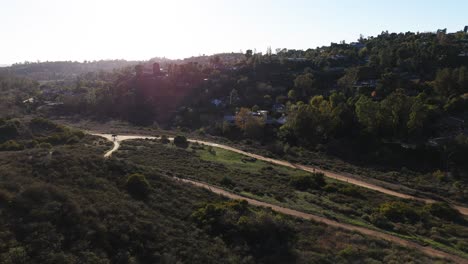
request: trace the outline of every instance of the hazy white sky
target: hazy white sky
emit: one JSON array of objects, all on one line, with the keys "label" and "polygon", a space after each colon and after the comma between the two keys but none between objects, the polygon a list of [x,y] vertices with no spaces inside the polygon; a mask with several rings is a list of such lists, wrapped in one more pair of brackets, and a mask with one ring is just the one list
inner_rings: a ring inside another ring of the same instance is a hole
[{"label": "hazy white sky", "polygon": [[10,63],[26,61],[65,60],[131,59],[145,60],[157,56],[173,58],[181,58],[194,55],[254,49],[264,51],[266,47],[306,49],[344,40],[349,41],[356,40],[362,32],[365,36],[379,34],[384,29],[392,32],[411,31],[433,31],[439,28],[446,28],[450,31],[461,30],[468,22],[468,1],[452,0],[412,0],[374,1],[368,0],[276,0],[92,0],[0,0],[0,63]]}]

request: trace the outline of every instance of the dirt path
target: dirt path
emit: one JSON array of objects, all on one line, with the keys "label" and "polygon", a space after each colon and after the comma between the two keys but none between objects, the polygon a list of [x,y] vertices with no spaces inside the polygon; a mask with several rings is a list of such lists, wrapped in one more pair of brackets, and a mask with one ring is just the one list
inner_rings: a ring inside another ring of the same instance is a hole
[{"label": "dirt path", "polygon": [[204,183],[186,179],[174,178],[177,180],[185,183],[189,183],[199,187],[207,189],[212,192],[232,199],[245,200],[252,205],[263,207],[270,208],[274,211],[288,215],[318,222],[331,226],[351,231],[355,231],[366,235],[375,237],[395,243],[409,248],[413,248],[421,251],[424,253],[433,257],[437,257],[449,259],[457,263],[468,263],[468,260],[462,258],[451,254],[428,247],[423,246],[414,242],[410,241],[391,235],[377,231],[344,223],[339,222],[322,217],[298,211],[248,198],[228,192],[222,189]]},{"label": "dirt path", "polygon": [[[351,231],[355,231],[367,235],[382,239],[407,247],[416,249],[430,256],[448,259],[457,263],[464,263],[468,264],[468,260],[430,247],[426,247],[414,242],[410,241],[388,234],[374,230],[369,229],[340,222],[326,218],[275,205],[245,197],[235,194],[214,186],[205,183],[187,179],[183,179],[174,177],[175,180],[182,182],[191,184],[198,187],[204,188],[212,192],[226,197],[232,199],[246,200],[251,205],[269,208],[277,212],[296,217],[323,223],[327,225]],[[403,194],[370,184],[337,174],[312,168],[307,166],[293,164],[285,161],[277,160],[250,153],[220,144],[196,140],[189,140],[190,142],[203,144],[228,150],[275,164],[308,171],[318,171],[322,172],[328,177],[378,191],[388,194],[407,199],[416,199],[427,202],[428,199],[417,198],[412,196]],[[116,140],[109,134],[105,134],[89,133],[93,135],[102,137],[114,142],[114,147],[103,156],[110,157],[114,152],[118,150],[122,141],[134,139],[157,139],[156,137],[138,136],[134,135],[118,136]],[[173,138],[168,139],[173,140]]]}]

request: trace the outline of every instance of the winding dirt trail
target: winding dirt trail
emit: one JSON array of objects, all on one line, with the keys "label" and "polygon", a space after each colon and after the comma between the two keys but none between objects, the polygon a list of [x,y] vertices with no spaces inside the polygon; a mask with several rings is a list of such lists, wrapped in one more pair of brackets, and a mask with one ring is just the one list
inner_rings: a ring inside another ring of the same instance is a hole
[{"label": "winding dirt trail", "polygon": [[318,216],[283,207],[248,198],[228,192],[224,190],[208,184],[187,179],[173,178],[181,182],[188,183],[203,188],[207,189],[212,192],[226,197],[232,199],[245,200],[251,205],[270,208],[274,211],[284,214],[304,219],[311,220],[335,227],[351,231],[355,231],[366,235],[375,237],[401,245],[405,247],[417,249],[430,256],[443,258],[451,260],[457,263],[468,263],[468,260],[430,247],[426,247],[414,242],[410,241],[388,234],[366,228],[338,222],[333,220]]},{"label": "winding dirt trail", "polygon": [[[371,236],[395,243],[405,247],[416,249],[432,257],[444,258],[452,261],[456,263],[468,264],[468,260],[458,256],[429,247],[423,246],[415,242],[410,241],[382,232],[366,228],[343,223],[323,217],[310,214],[268,203],[249,198],[232,193],[225,190],[205,183],[187,179],[183,179],[174,177],[174,180],[189,184],[206,189],[212,192],[226,197],[232,199],[245,200],[251,205],[270,208],[274,211],[299,218],[316,221],[331,226],[351,231],[355,231],[366,235]],[[249,153],[227,146],[214,143],[196,140],[188,140],[191,142],[195,142],[232,151],[261,160],[288,167],[301,169],[307,171],[313,171],[313,168],[301,165],[295,165],[288,162],[272,159]],[[110,157],[114,152],[118,150],[122,141],[133,139],[157,139],[156,137],[138,136],[118,136],[116,140],[109,134],[105,134],[89,133],[93,135],[102,137],[114,142],[114,147],[103,156]],[[400,197],[408,199],[414,199],[415,197],[388,190],[384,188],[363,182],[357,180],[357,185],[378,191],[382,189],[384,193]],[[339,180],[346,179],[345,181],[353,184],[352,180],[356,180],[351,178],[333,173],[315,169],[318,171],[326,173],[326,176],[332,178]],[[427,199],[418,198],[418,200],[426,201]]]},{"label": "winding dirt trail", "polygon": [[[381,186],[351,177],[345,175],[308,166],[299,164],[295,164],[285,161],[270,158],[237,149],[229,146],[211,142],[199,140],[188,139],[189,142],[202,144],[227,150],[243,155],[274,164],[284,166],[309,172],[322,172],[326,177],[351,184],[400,198],[405,199],[415,200],[426,203],[435,203],[437,200],[426,198],[422,198],[388,189]],[[110,157],[113,152],[117,151],[120,146],[120,142],[133,139],[159,139],[156,137],[152,137],[136,135],[119,135],[115,141],[111,134],[89,133],[93,135],[103,137],[115,143],[113,149],[106,153],[104,157]],[[464,215],[468,217],[468,208],[466,207],[451,203],[450,205]],[[173,137],[168,139],[173,140]]]}]

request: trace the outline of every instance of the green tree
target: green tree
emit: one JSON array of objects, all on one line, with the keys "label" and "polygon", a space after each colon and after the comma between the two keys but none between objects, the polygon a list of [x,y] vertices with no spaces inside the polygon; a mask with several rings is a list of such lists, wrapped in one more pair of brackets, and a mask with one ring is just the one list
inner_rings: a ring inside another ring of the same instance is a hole
[{"label": "green tree", "polygon": [[366,132],[373,133],[377,133],[379,129],[381,121],[380,110],[379,103],[373,101],[369,98],[365,96],[361,96],[355,105],[356,116],[359,122],[364,128]]},{"label": "green tree", "polygon": [[174,145],[181,148],[187,148],[189,144],[186,137],[178,135],[174,139]]},{"label": "green tree", "polygon": [[289,90],[288,94],[288,98],[292,100],[296,100],[297,96],[297,95],[295,90]]},{"label": "green tree", "polygon": [[263,130],[265,123],[265,121],[263,117],[255,116],[253,116],[249,108],[241,108],[237,114],[236,113],[235,121],[236,125],[241,129],[245,136],[253,138],[260,138],[263,134]]},{"label": "green tree", "polygon": [[166,135],[162,135],[160,139],[160,141],[162,144],[166,144],[170,143],[170,141]]},{"label": "green tree", "polygon": [[246,51],[245,56],[248,61],[253,55],[253,51],[249,49],[249,50]]},{"label": "green tree", "polygon": [[425,123],[426,122],[429,115],[427,106],[423,104],[420,100],[416,99],[412,105],[410,110],[409,119],[407,123],[408,133],[414,137],[418,137],[422,134]]},{"label": "green tree", "polygon": [[386,129],[386,131],[391,131],[393,136],[397,136],[401,137],[407,134],[407,126],[411,108],[412,102],[408,96],[404,95],[402,91],[397,90],[380,103],[380,107],[382,118],[382,123]]},{"label": "green tree", "polygon": [[141,174],[132,174],[127,177],[127,180],[125,184],[127,191],[134,197],[140,199],[145,199],[149,195],[151,187],[145,176]]},{"label": "green tree", "polygon": [[448,97],[457,93],[458,84],[457,81],[459,76],[456,76],[456,79],[454,78],[452,69],[446,68],[445,68],[438,71],[434,82],[434,87],[436,92],[441,95]]},{"label": "green tree", "polygon": [[303,97],[314,94],[315,92],[314,88],[316,88],[316,81],[313,74],[311,73],[306,73],[296,77],[294,81],[294,85],[297,90]]}]

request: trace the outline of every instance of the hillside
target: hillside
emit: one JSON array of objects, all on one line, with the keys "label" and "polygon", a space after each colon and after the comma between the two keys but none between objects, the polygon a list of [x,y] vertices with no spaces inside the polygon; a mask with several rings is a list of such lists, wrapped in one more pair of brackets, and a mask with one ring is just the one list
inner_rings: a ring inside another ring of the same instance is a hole
[{"label": "hillside", "polygon": [[[175,60],[156,58],[144,61],[44,62],[15,64],[0,71],[0,263],[219,263],[220,258],[227,263],[438,263],[440,255],[462,264],[468,255],[468,223],[464,209],[468,208],[468,127],[468,32],[431,32],[383,33],[351,43],[342,42],[307,50],[269,49],[265,52],[226,53]],[[102,133],[111,141],[95,136]],[[232,200],[215,193],[225,193]]]},{"label": "hillside", "polygon": [[[284,216],[265,209],[252,207],[241,201],[230,201],[202,189],[173,180],[167,176],[184,175],[183,171],[146,166],[147,158],[141,159],[134,155],[145,155],[146,149],[142,152],[135,152],[131,159],[120,157],[104,159],[102,155],[111,146],[105,141],[95,137],[87,136],[71,141],[49,141],[68,129],[43,120],[19,121],[17,140],[40,140],[46,136],[49,145],[29,145],[23,150],[0,152],[0,210],[2,231],[0,238],[0,255],[3,263],[168,263],[181,262],[215,263],[222,259],[227,263],[347,263],[352,260],[364,263],[400,261],[403,255],[406,262],[427,263],[437,261],[416,251],[407,249],[363,235],[337,229],[325,225]],[[189,151],[158,144],[157,150],[169,147],[168,159]],[[125,156],[135,149],[126,147]],[[223,166],[208,163],[221,170]]]},{"label": "hillside", "polygon": [[148,63],[110,73],[87,73],[69,81],[57,81],[41,85],[34,104],[26,104],[27,108],[53,118],[68,116],[104,121],[113,120],[127,121],[131,124],[187,131],[230,139],[234,144],[255,145],[256,151],[262,151],[297,162],[310,163],[346,172],[363,174],[463,202],[467,201],[467,168],[464,159],[467,153],[468,83],[468,57],[464,55],[468,48],[468,35],[463,31],[452,33],[440,30],[432,33],[393,33],[383,32],[379,36],[366,38],[350,44],[342,43],[303,51],[279,49],[274,53],[259,54],[248,49],[241,60],[238,54],[227,54],[211,57],[200,57],[210,62],[192,61],[165,65]]}]

